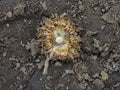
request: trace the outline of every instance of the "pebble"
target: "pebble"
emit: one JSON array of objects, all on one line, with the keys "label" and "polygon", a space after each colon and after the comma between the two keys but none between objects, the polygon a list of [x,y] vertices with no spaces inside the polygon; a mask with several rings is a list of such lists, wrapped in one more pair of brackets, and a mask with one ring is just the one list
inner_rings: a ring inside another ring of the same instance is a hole
[{"label": "pebble", "polygon": [[95,79],[93,82],[94,85],[100,88],[100,90],[104,87],[104,83],[99,79]]},{"label": "pebble", "polygon": [[101,27],[102,31],[105,27],[105,25],[102,25]]},{"label": "pebble", "polygon": [[61,66],[63,65],[59,62],[57,62],[56,61],[55,66]]},{"label": "pebble", "polygon": [[108,79],[109,76],[108,75],[106,72],[102,71],[101,74],[102,78],[101,78],[103,81]]},{"label": "pebble", "polygon": [[26,75],[27,75],[26,68],[24,67],[22,67],[20,68],[22,72]]},{"label": "pebble", "polygon": [[6,15],[8,18],[12,18],[13,16],[12,12],[10,11],[6,13]]},{"label": "pebble", "polygon": [[119,4],[114,6],[109,10],[109,11],[102,16],[102,19],[108,23],[113,24],[117,23],[119,20],[119,14],[118,16],[120,5]]},{"label": "pebble", "polygon": [[78,63],[76,63],[73,68],[73,69],[75,72],[76,73],[79,75],[80,75],[87,72],[88,70],[88,65],[86,63],[80,62]]},{"label": "pebble", "polygon": [[7,54],[7,52],[4,52],[3,55],[5,58]]},{"label": "pebble", "polygon": [[94,38],[93,39],[94,43],[93,44],[94,47],[99,49],[100,52],[102,50],[102,46],[101,48],[100,44],[99,40],[98,40]]},{"label": "pebble", "polygon": [[20,63],[16,63],[16,68],[18,69],[20,67]]},{"label": "pebble", "polygon": [[39,70],[44,66],[44,62],[42,60],[41,62],[37,64]]},{"label": "pebble", "polygon": [[7,22],[6,27],[9,27],[11,25],[8,23]]},{"label": "pebble", "polygon": [[46,1],[42,2],[39,3],[42,5],[42,6],[44,10],[49,10],[47,8]]},{"label": "pebble", "polygon": [[30,48],[31,52],[31,55],[34,56],[40,51],[39,46],[38,48],[38,44],[36,40],[32,39],[30,43],[29,41],[26,46],[26,49],[29,50]]}]

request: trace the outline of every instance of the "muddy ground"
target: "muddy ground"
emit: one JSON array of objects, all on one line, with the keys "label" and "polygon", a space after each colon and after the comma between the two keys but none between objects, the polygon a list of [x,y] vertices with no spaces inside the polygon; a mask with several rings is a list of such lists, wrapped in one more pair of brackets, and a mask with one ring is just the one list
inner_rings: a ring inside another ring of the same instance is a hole
[{"label": "muddy ground", "polygon": [[[120,90],[120,0],[0,0],[0,90]],[[74,60],[74,62],[52,61],[51,60],[47,76],[42,74],[43,66],[43,61],[45,60],[46,56],[40,54],[37,46],[33,41],[36,37],[37,27],[41,26],[41,23],[44,17],[48,18],[55,13],[59,15],[66,13],[68,17],[70,17],[72,21],[75,25],[77,33],[81,36],[83,42],[81,46],[81,57]]]}]

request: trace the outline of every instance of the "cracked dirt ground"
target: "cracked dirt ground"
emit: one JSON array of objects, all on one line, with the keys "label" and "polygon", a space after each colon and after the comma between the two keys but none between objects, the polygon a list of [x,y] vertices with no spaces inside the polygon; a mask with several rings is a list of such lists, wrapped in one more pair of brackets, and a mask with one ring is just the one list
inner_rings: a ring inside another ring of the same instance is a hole
[{"label": "cracked dirt ground", "polygon": [[[0,90],[120,90],[120,0],[0,0]],[[49,70],[47,75],[42,75],[43,66],[43,62],[46,57],[40,54],[38,48],[33,40],[36,36],[37,27],[41,26],[42,19],[45,17],[49,18],[51,15],[56,13],[59,15],[66,13],[70,17],[72,21],[75,25],[77,33],[80,35],[83,40],[83,43],[81,47],[82,54],[80,58],[76,59],[75,62],[53,61],[50,62]]]}]

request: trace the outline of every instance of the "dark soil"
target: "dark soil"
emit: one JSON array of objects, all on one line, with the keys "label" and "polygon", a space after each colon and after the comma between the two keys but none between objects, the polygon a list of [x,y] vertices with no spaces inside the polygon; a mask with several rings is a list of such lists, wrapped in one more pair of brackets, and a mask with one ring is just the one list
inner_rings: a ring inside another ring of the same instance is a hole
[{"label": "dark soil", "polygon": [[[0,90],[120,90],[120,0],[0,0]],[[74,62],[58,61],[51,61],[48,71],[48,74],[44,75],[42,74],[43,68],[43,61],[45,60],[46,56],[41,55],[38,48],[35,43],[34,40],[36,37],[37,28],[40,26],[43,19],[45,17],[49,18],[52,14],[56,13],[59,15],[66,13],[68,17],[70,17],[72,21],[75,25],[77,33],[80,35],[83,41],[81,48],[82,53],[80,58],[76,59]]]}]

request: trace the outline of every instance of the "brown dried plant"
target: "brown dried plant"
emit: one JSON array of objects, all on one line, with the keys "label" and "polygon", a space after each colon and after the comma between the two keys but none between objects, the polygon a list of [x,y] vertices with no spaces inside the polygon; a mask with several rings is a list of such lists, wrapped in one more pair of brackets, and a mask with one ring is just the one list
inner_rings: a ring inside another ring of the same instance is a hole
[{"label": "brown dried plant", "polygon": [[[78,57],[80,56],[80,48],[79,43],[81,40],[79,36],[77,34],[75,30],[74,26],[70,20],[69,18],[64,15],[59,16],[57,15],[53,15],[53,16],[49,18],[45,18],[43,26],[38,28],[38,32],[37,34],[40,45],[42,46],[41,53],[47,56],[47,59],[45,63],[46,67],[47,68],[48,66],[48,61],[52,58],[54,60],[73,60]],[[45,73],[47,69],[46,69],[44,69],[44,73]]]}]

